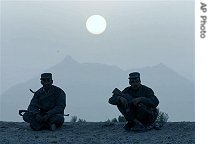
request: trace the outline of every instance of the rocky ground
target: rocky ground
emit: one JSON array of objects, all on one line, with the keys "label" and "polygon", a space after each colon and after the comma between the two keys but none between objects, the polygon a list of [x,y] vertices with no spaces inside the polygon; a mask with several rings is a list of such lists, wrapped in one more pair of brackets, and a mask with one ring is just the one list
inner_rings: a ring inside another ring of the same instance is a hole
[{"label": "rocky ground", "polygon": [[0,144],[46,144],[51,143],[66,144],[195,144],[195,122],[169,122],[160,130],[152,130],[145,132],[128,132],[124,131],[123,127],[124,123],[119,123],[97,122],[78,122],[74,123],[68,122],[64,123],[63,127],[54,131],[42,130],[44,131],[35,131],[31,130],[28,124],[23,122],[0,122]]}]

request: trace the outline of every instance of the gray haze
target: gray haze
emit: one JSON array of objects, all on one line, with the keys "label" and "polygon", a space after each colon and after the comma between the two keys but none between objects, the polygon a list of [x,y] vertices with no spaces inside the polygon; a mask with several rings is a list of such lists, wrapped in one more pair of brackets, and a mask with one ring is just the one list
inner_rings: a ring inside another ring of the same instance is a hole
[{"label": "gray haze", "polygon": [[[3,1],[1,4],[1,34],[2,38],[1,45],[1,70],[2,80],[4,83],[1,87],[1,91],[4,91],[13,85],[27,80],[33,77],[39,73],[62,60],[66,55],[70,55],[76,60],[80,62],[94,62],[118,66],[123,69],[138,68],[145,66],[151,66],[159,63],[163,63],[174,70],[194,82],[194,1],[180,1],[120,2],[41,2],[16,2],[12,1],[8,2]],[[87,18],[94,14],[99,14],[105,17],[108,25],[106,31],[101,35],[96,36],[91,34],[86,30],[85,23]]]},{"label": "gray haze", "polygon": [[[98,63],[112,66],[116,66],[124,70],[133,69],[157,65],[161,63],[194,83],[195,56],[194,47],[194,1],[146,1],[124,2],[71,2],[66,1],[60,2],[53,1],[37,2],[33,1],[29,2],[24,1],[20,2],[10,1],[1,1],[1,75],[0,94],[4,93],[8,89],[21,83],[26,82],[36,77],[46,70],[62,61],[65,57],[69,55],[74,59],[80,63]],[[86,29],[85,24],[88,17],[95,14],[103,15],[107,21],[107,28],[103,34],[95,36],[89,33]]]},{"label": "gray haze", "polygon": [[[108,101],[112,94],[113,89],[116,87],[122,90],[128,86],[128,73],[134,70],[124,71],[117,67],[94,63],[79,63],[68,56],[63,61],[47,70],[53,73],[54,84],[62,88],[66,92],[67,98],[67,108],[64,110],[72,116],[76,115],[77,116],[88,121],[104,121],[118,116],[121,114],[117,111],[117,107],[109,104]],[[193,83],[167,67],[163,64],[159,64],[151,67],[146,67],[139,69],[135,69],[135,71],[141,71],[141,76],[142,84],[146,85],[152,88],[160,101],[159,107],[160,111],[166,112],[169,116],[171,121],[194,121],[195,112],[194,99],[195,92]],[[2,99],[2,116],[1,120],[6,121],[22,121],[20,116],[18,116],[18,109],[26,109],[33,95],[28,89],[38,90],[41,86],[39,81],[40,75],[37,75],[36,77],[24,83],[19,84],[11,88],[1,95]],[[69,122],[71,117],[65,120]]]}]

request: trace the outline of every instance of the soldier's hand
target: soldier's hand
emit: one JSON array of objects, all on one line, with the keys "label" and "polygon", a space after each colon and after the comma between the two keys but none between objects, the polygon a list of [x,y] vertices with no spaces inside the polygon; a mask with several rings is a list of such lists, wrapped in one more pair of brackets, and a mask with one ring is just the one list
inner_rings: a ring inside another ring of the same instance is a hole
[{"label": "soldier's hand", "polygon": [[122,92],[117,88],[115,88],[112,93],[115,95],[122,95]]},{"label": "soldier's hand", "polygon": [[128,106],[128,102],[125,98],[120,96],[119,100],[121,104],[122,104],[124,108],[127,108]]},{"label": "soldier's hand", "polygon": [[42,121],[42,116],[40,114],[36,114],[36,120],[41,123]]},{"label": "soldier's hand", "polygon": [[42,118],[42,122],[46,122],[49,118],[48,114],[44,115]]},{"label": "soldier's hand", "polygon": [[132,100],[132,103],[136,106],[141,102],[141,98],[139,97],[140,98],[136,98]]}]

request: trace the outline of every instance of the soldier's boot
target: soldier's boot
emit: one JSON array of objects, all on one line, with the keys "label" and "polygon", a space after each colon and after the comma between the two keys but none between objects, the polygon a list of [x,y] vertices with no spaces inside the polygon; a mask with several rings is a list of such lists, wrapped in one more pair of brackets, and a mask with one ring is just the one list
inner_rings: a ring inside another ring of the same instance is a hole
[{"label": "soldier's boot", "polygon": [[146,129],[144,125],[140,122],[136,120],[135,121],[135,125],[130,129],[133,131],[146,131]]},{"label": "soldier's boot", "polygon": [[144,126],[144,125],[137,123],[136,123],[134,127],[131,128],[132,131],[145,131],[146,130]]},{"label": "soldier's boot", "polygon": [[49,129],[52,131],[55,131],[57,128],[55,124],[51,124]]},{"label": "soldier's boot", "polygon": [[135,122],[134,121],[130,121],[126,123],[123,128],[127,131],[130,131],[132,127],[136,126],[135,125]]},{"label": "soldier's boot", "polygon": [[44,123],[41,123],[37,122],[35,119],[31,120],[30,125],[30,126],[33,130],[38,131],[42,130],[44,127]]},{"label": "soldier's boot", "polygon": [[161,130],[162,127],[163,126],[157,123],[154,123],[153,126],[154,129],[157,130]]},{"label": "soldier's boot", "polygon": [[48,126],[49,130],[53,131],[57,129],[58,128],[59,128],[63,125],[64,121],[64,118],[62,114],[56,114],[58,115],[54,115],[50,117],[48,121],[49,121],[49,126],[48,124],[49,128]]}]

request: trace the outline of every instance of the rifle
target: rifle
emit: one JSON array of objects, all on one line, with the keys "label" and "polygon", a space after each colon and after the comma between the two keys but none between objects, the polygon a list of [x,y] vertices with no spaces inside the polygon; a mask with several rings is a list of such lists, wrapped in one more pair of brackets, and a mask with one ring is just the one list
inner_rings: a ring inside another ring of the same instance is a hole
[{"label": "rifle", "polygon": [[32,91],[33,94],[36,92],[31,89],[29,89],[31,93]]},{"label": "rifle", "polygon": [[116,88],[111,92],[116,95],[122,96],[124,94],[117,88]]},{"label": "rifle", "polygon": [[[31,113],[31,111],[25,110],[19,110],[19,115],[22,116],[24,115],[21,113],[25,112],[23,113],[27,112]],[[63,116],[69,116],[69,114],[63,114]]]}]

